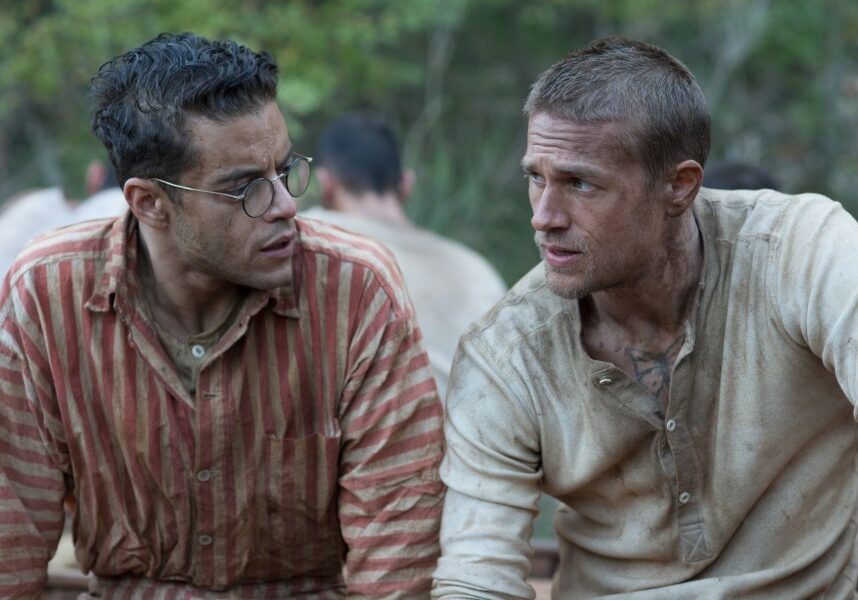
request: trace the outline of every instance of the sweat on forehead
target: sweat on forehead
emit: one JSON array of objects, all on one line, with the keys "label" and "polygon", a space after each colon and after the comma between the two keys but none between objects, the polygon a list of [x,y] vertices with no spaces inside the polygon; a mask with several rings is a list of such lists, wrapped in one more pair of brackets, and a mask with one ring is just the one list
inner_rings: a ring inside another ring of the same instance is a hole
[{"label": "sweat on forehead", "polygon": [[634,147],[635,137],[626,123],[611,121],[591,122],[566,119],[566,117],[548,112],[537,112],[530,117],[528,128],[528,147],[544,145],[565,144],[573,144],[577,155],[585,158],[591,156],[603,158],[607,153],[640,162],[640,158]]}]

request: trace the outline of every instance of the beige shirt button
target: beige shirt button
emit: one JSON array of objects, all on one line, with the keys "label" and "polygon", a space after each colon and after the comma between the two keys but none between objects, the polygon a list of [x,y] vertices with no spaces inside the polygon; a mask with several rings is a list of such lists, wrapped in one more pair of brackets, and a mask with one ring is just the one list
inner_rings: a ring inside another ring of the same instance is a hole
[{"label": "beige shirt button", "polygon": [[667,421],[665,426],[666,426],[667,431],[671,432],[675,430],[677,425],[676,421],[672,419],[668,421]]},{"label": "beige shirt button", "polygon": [[207,546],[212,544],[213,542],[213,538],[209,535],[205,534],[198,536],[198,541],[200,545]]},{"label": "beige shirt button", "polygon": [[678,500],[680,504],[684,504],[688,503],[691,497],[689,493],[687,492],[683,492],[679,495]]},{"label": "beige shirt button", "polygon": [[211,476],[211,472],[206,469],[202,469],[204,470],[200,470],[197,474],[197,477],[198,481],[203,482],[208,482]]},{"label": "beige shirt button", "polygon": [[599,385],[603,386],[608,385],[612,383],[612,379],[611,379],[607,377],[603,377],[598,380]]},{"label": "beige shirt button", "polygon": [[206,352],[205,348],[201,345],[197,344],[191,347],[191,351],[192,355],[196,358],[201,359],[205,356]]}]

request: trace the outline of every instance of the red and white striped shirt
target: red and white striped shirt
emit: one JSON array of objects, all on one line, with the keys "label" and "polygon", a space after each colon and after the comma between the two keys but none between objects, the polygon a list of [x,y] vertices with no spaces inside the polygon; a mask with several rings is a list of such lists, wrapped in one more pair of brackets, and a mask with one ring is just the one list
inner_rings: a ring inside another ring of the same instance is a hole
[{"label": "red and white striped shirt", "polygon": [[302,248],[292,259],[293,283],[269,292],[252,291],[234,324],[209,348],[193,348],[202,363],[193,397],[187,392],[162,346],[140,296],[136,274],[138,227],[131,214],[121,219],[93,221],[49,233],[30,245],[20,256],[0,287],[0,598],[37,595],[46,582],[46,565],[63,530],[63,498],[70,489],[75,495],[74,535],[79,563],[98,576],[98,591],[103,598],[193,597],[281,598],[295,595],[426,597],[438,551],[438,531],[443,490],[436,471],[443,453],[442,412],[410,302],[393,258],[382,246],[362,237],[313,221],[296,219]]}]

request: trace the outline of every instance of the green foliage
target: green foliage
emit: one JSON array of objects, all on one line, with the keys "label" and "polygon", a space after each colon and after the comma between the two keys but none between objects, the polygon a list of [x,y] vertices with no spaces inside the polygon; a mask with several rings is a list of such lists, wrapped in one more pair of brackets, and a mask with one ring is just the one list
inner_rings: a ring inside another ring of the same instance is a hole
[{"label": "green foliage", "polygon": [[30,186],[61,185],[73,196],[82,196],[85,164],[105,154],[89,131],[88,81],[105,60],[164,31],[194,31],[213,38],[228,37],[275,55],[282,70],[278,99],[299,148],[312,154],[316,135],[326,120],[348,109],[373,109],[388,115],[401,132],[406,161],[418,171],[418,185],[408,210],[419,223],[467,243],[489,257],[511,283],[537,261],[529,223],[530,211],[518,163],[524,149],[525,122],[520,113],[524,96],[535,77],[569,51],[599,36],[621,34],[660,44],[686,63],[695,73],[712,105],[714,132],[713,159],[728,157],[748,160],[770,169],[788,191],[821,191],[858,210],[853,190],[858,186],[858,154],[854,133],[858,118],[858,3],[835,0],[696,0],[544,0],[528,3],[505,0],[290,0],[284,3],[261,0],[6,0],[0,20],[0,199]]}]

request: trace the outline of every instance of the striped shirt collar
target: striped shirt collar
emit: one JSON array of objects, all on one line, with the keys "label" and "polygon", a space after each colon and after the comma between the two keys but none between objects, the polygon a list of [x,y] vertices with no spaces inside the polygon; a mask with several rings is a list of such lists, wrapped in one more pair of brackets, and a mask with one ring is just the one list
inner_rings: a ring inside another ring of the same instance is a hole
[{"label": "striped shirt collar", "polygon": [[[138,222],[131,211],[127,211],[126,215],[115,220],[107,238],[104,258],[99,267],[101,272],[97,273],[95,291],[86,304],[87,309],[96,312],[106,312],[136,298],[137,277],[129,277],[129,273],[136,272],[138,245]],[[297,298],[302,274],[299,244],[299,251],[292,258],[293,275],[288,284],[267,291],[257,290],[252,293],[246,304],[250,316],[263,308],[268,302],[273,301],[272,311],[280,316],[298,319],[300,314]],[[301,229],[299,225],[298,232],[300,242]]]}]

